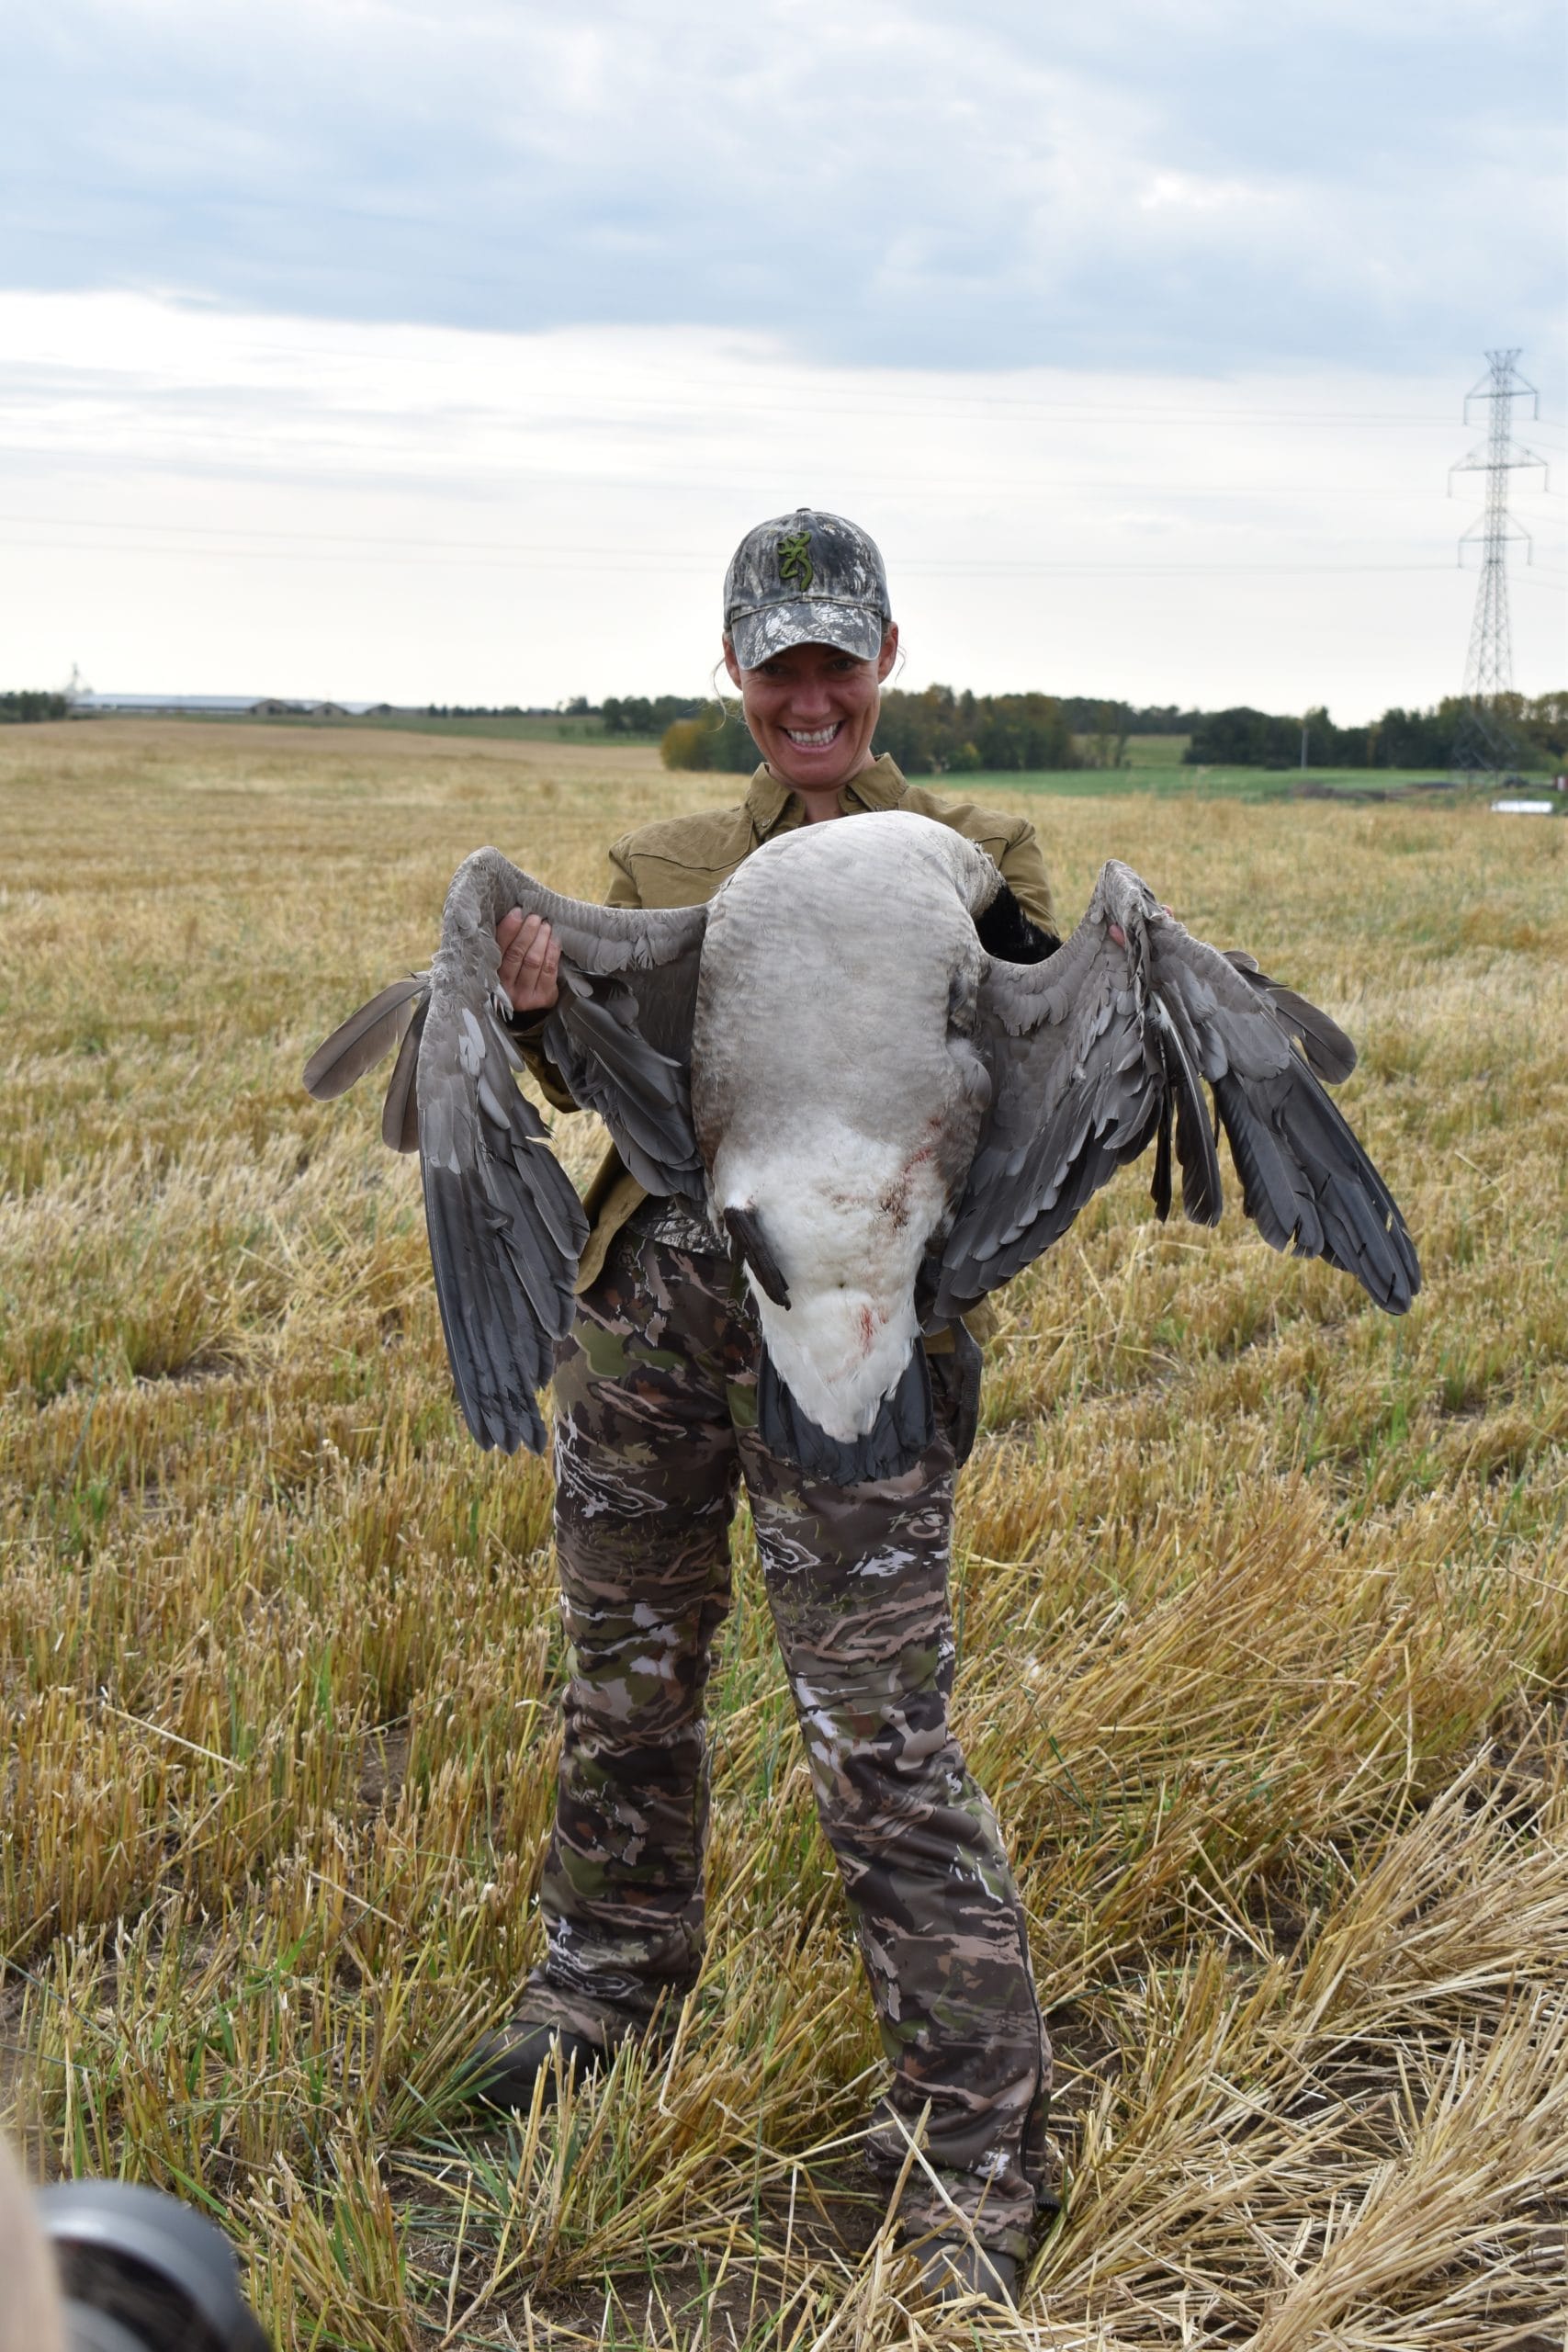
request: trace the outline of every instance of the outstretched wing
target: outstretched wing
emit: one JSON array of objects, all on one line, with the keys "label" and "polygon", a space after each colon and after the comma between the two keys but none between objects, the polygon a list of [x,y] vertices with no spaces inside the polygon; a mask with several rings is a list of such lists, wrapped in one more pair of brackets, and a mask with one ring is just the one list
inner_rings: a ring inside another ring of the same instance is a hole
[{"label": "outstretched wing", "polygon": [[689,1046],[706,909],[660,910],[602,908],[551,893],[491,849],[466,860],[447,893],[440,948],[428,973],[385,991],[331,1036],[307,1065],[306,1087],[321,1100],[339,1094],[402,1037],[382,1123],[389,1145],[420,1150],[427,1227],[444,1332],[464,1417],[480,1444],[541,1450],[546,1440],[536,1395],[551,1375],[556,1343],[570,1328],[577,1265],[588,1228],[575,1189],[551,1153],[546,1124],[514,1082],[521,1060],[499,984],[495,923],[513,906],[547,921],[560,944],[559,998],[539,1037],[577,1102],[602,1114],[628,1166],[650,1192],[702,1197],[702,1172],[690,1114]]},{"label": "outstretched wing", "polygon": [[1244,1208],[1273,1247],[1320,1257],[1356,1276],[1382,1307],[1402,1313],[1420,1287],[1416,1252],[1389,1190],[1318,1080],[1345,1077],[1356,1060],[1350,1042],[1325,1014],[1261,973],[1249,956],[1227,956],[1189,934],[1130,869],[1112,861],[1103,868],[1085,920],[1056,955],[1033,967],[990,962],[980,983],[976,1045],[990,1070],[994,1095],[941,1261],[934,1312],[957,1315],[1048,1249],[1116,1168],[1157,1143],[1152,1194],[1161,1217],[1170,1208],[1173,1141],[1187,1216],[1211,1225],[1221,1214],[1221,1173],[1201,1087],[1207,1081],[1242,1181]]}]

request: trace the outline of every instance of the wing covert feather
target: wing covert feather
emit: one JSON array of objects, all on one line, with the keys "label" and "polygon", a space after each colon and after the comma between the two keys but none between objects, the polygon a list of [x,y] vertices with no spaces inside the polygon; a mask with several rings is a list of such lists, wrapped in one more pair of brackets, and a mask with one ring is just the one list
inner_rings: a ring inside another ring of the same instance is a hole
[{"label": "wing covert feather", "polygon": [[419,1136],[416,1078],[418,1056],[429,1003],[428,993],[417,1002],[413,1016],[403,1036],[383,1107],[381,1136],[389,1148],[405,1154],[418,1150]]}]

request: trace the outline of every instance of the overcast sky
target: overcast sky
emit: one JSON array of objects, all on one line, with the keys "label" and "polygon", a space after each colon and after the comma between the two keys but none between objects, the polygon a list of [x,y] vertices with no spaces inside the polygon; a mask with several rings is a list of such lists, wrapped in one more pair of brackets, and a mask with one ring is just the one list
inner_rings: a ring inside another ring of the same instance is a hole
[{"label": "overcast sky", "polygon": [[806,501],[849,511],[884,542],[907,642],[906,680],[1333,709],[1347,719],[1458,686],[1474,589],[1453,560],[1478,485],[1446,471],[1475,442],[1461,406],[1492,345],[1519,345],[1543,413],[1519,432],[1555,469],[1516,478],[1537,560],[1512,573],[1517,683],[1537,692],[1564,678],[1562,48],[1558,9],[1506,0],[1103,0],[1094,10],[868,0],[840,16],[790,1],[555,6],[379,0],[12,0],[0,157],[0,685],[61,681],[74,662],[97,688],[518,701],[699,686],[713,659],[723,561],[750,522]]}]

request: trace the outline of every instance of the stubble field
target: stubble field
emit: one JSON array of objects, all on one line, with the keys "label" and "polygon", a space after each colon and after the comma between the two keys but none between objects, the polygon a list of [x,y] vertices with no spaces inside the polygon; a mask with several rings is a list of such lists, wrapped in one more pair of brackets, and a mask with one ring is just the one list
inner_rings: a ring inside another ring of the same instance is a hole
[{"label": "stubble field", "polygon": [[510,2130],[476,2128],[453,2101],[457,2061],[537,1954],[531,1895],[551,1793],[558,1677],[546,1468],[474,1450],[451,1407],[412,1168],[381,1150],[372,1092],[321,1109],[298,1086],[305,1052],[375,985],[425,956],[452,865],[491,839],[555,884],[598,895],[604,842],[637,820],[714,799],[724,780],[664,777],[647,750],[107,722],[0,734],[0,990],[7,1043],[0,1132],[0,1716],[5,1720],[3,2109],[40,2170],[129,2171],[209,2204],[238,2233],[254,2298],[281,2347],[733,2343],[816,2351],[976,2339],[1053,2347],[1250,2346],[1250,2352],[1562,2352],[1568,2158],[1568,1781],[1562,1741],[1568,1656],[1568,830],[1458,809],[1032,799],[1065,914],[1077,915],[1104,854],[1127,857],[1203,935],[1245,945],[1343,1019],[1364,1050],[1343,1100],[1408,1212],[1427,1287],[1403,1323],[1382,1317],[1343,1276],[1269,1254],[1232,1204],[1217,1235],[1147,1221],[1144,1173],[1128,1170],[1007,1299],[957,1530],[958,1721],[1017,1858],[1058,2057],[1066,2216],[1042,2242],[1019,2324],[922,2314],[854,2150],[878,2054],[741,1524],[737,1602],[716,1680],[712,1951],[676,2041]]}]

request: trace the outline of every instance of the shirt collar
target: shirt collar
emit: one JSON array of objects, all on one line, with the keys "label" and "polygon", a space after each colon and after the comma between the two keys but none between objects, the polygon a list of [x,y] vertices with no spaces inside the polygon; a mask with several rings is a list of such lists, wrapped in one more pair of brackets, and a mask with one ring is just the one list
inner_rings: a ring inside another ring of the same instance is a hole
[{"label": "shirt collar", "polygon": [[[764,764],[758,767],[746,796],[746,807],[760,839],[768,839],[774,831],[791,829],[804,821],[804,808],[796,794]],[[840,791],[840,806],[845,814],[890,808],[901,804],[908,788],[905,777],[890,755],[884,754]]]}]

